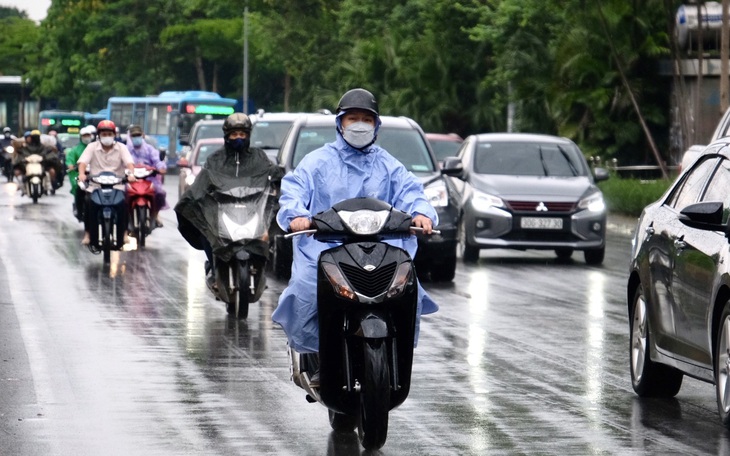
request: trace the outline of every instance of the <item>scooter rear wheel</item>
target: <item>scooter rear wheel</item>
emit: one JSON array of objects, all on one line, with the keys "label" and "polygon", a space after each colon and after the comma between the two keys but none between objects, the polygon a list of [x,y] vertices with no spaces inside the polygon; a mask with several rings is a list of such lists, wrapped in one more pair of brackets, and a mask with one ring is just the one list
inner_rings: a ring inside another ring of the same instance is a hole
[{"label": "scooter rear wheel", "polygon": [[135,207],[136,219],[136,234],[138,246],[141,248],[145,248],[147,229],[146,231],[147,217],[147,212],[146,207],[140,206]]},{"label": "scooter rear wheel", "polygon": [[358,436],[363,447],[368,450],[377,450],[384,445],[387,437],[388,421],[388,414],[390,407],[390,380],[389,365],[387,353],[387,344],[382,340],[371,340],[364,343],[362,382],[360,397],[360,414],[358,426]]}]

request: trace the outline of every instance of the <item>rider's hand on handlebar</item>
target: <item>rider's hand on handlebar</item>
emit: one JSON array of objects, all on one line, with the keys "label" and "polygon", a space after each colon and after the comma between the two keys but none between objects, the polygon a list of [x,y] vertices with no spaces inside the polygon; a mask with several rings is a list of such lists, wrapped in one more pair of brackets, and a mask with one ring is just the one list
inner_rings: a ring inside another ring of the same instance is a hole
[{"label": "rider's hand on handlebar", "polygon": [[417,227],[421,227],[423,229],[422,234],[431,234],[433,228],[431,219],[423,215],[419,214],[412,218],[412,225]]},{"label": "rider's hand on handlebar", "polygon": [[296,232],[310,229],[312,224],[310,219],[306,217],[298,217],[293,219],[289,226],[289,230],[292,232]]}]

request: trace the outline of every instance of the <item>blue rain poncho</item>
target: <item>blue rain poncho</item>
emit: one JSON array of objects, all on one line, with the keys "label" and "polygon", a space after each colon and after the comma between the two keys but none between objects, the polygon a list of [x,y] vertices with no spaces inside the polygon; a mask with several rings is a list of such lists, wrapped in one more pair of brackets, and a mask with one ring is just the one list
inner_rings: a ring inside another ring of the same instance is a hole
[{"label": "blue rain poncho", "polygon": [[[380,199],[413,216],[420,214],[430,218],[435,226],[438,222],[436,211],[426,198],[420,181],[389,153],[377,145],[372,145],[363,152],[349,146],[338,131],[336,140],[308,154],[293,171],[287,174],[282,181],[279,211],[276,218],[279,225],[285,232],[294,218],[303,216],[308,218],[346,199],[360,197],[370,197]],[[318,352],[319,339],[316,297],[317,277],[317,263],[320,252],[338,245],[317,241],[311,236],[301,235],[293,238],[293,259],[291,279],[280,297],[278,305],[272,315],[272,320],[282,326],[287,335],[290,346],[301,353]],[[416,326],[416,337],[417,341],[420,315],[437,312],[438,306],[418,284],[418,316]],[[414,258],[417,250],[417,239],[413,236],[404,240],[387,240],[389,244],[403,248]]]}]

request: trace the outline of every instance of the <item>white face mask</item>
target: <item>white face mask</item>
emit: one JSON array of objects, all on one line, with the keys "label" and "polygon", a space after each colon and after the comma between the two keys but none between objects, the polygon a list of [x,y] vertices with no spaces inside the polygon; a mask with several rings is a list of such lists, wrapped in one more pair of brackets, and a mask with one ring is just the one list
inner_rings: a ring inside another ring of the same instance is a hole
[{"label": "white face mask", "polygon": [[357,149],[361,149],[369,145],[374,141],[375,135],[375,127],[372,125],[365,122],[355,122],[344,129],[343,133],[343,137],[348,144]]},{"label": "white face mask", "polygon": [[91,142],[91,138],[90,136],[86,136],[81,138],[81,142],[86,145],[87,145]]},{"label": "white face mask", "polygon": [[100,140],[101,144],[108,147],[109,146],[113,145],[115,140],[114,137],[101,137]]}]

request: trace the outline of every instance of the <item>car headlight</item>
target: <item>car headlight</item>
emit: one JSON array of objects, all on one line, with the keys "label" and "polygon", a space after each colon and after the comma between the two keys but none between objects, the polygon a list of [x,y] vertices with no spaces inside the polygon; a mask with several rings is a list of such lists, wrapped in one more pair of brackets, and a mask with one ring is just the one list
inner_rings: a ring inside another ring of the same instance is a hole
[{"label": "car headlight", "polygon": [[424,192],[428,200],[433,207],[444,207],[448,206],[448,192],[445,183],[442,181],[438,181],[424,189]]},{"label": "car headlight", "polygon": [[496,196],[476,190],[474,191],[471,202],[474,209],[481,212],[485,212],[494,207],[505,207],[504,203],[502,199]]},{"label": "car headlight", "polygon": [[590,212],[603,212],[605,209],[605,203],[601,192],[596,192],[582,199],[578,203],[578,208],[581,209],[587,210]]},{"label": "car headlight", "polygon": [[185,181],[188,186],[190,186],[194,183],[195,177],[196,176],[192,174],[188,174],[185,178]]}]

